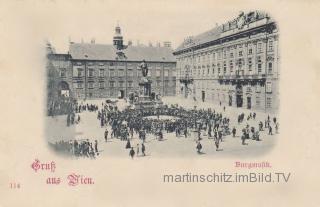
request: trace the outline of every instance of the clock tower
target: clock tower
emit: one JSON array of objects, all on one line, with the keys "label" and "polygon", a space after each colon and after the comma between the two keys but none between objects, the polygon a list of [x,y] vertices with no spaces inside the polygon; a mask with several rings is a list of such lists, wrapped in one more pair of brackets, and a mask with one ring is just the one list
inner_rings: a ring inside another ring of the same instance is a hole
[{"label": "clock tower", "polygon": [[113,38],[113,45],[119,50],[123,49],[123,36],[121,34],[121,29],[118,23],[117,26],[115,28],[115,34]]}]

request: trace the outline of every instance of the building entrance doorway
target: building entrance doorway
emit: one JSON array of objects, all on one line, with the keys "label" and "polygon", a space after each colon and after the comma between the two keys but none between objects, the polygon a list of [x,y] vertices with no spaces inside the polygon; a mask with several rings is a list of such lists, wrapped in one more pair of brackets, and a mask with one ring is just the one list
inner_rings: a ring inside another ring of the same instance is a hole
[{"label": "building entrance doorway", "polygon": [[63,81],[61,81],[58,86],[59,94],[59,96],[64,97],[70,97],[70,93],[69,84],[67,82]]},{"label": "building entrance doorway", "polygon": [[205,91],[202,91],[202,102],[206,101],[205,100]]},{"label": "building entrance doorway", "polygon": [[247,109],[251,109],[251,97],[247,97]]},{"label": "building entrance doorway", "polygon": [[236,88],[236,103],[237,107],[242,107],[243,105],[243,94],[242,85],[237,85]]},{"label": "building entrance doorway", "polygon": [[125,98],[124,97],[124,90],[120,90],[119,93],[118,97],[121,99]]},{"label": "building entrance doorway", "polygon": [[229,106],[232,106],[232,95],[229,95]]}]

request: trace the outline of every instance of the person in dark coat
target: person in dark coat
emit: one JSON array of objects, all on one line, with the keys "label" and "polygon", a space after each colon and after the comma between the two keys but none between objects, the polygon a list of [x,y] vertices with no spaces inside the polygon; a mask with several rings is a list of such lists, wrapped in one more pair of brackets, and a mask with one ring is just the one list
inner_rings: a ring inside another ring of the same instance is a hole
[{"label": "person in dark coat", "polygon": [[270,124],[269,127],[269,133],[267,134],[272,135],[272,128]]},{"label": "person in dark coat", "polygon": [[197,147],[197,152],[200,153],[202,148],[202,146],[199,140],[197,143],[196,149]]},{"label": "person in dark coat", "polygon": [[243,131],[243,135],[241,136],[242,144],[242,145],[246,145],[245,141],[246,137],[246,130],[244,129]]},{"label": "person in dark coat", "polygon": [[96,139],[95,142],[95,152],[98,153],[98,143]]},{"label": "person in dark coat", "polygon": [[133,160],[135,153],[135,152],[133,148],[134,147],[132,147],[129,153],[129,154]]},{"label": "person in dark coat", "polygon": [[126,149],[130,149],[131,148],[131,144],[129,139],[127,140]]},{"label": "person in dark coat", "polygon": [[236,128],[234,126],[232,130],[233,137],[235,137],[236,133]]},{"label": "person in dark coat", "polygon": [[105,140],[107,143],[108,135],[108,130],[106,128],[104,135]]},{"label": "person in dark coat", "polygon": [[145,157],[145,145],[142,143],[141,149],[143,157],[144,155]]},{"label": "person in dark coat", "polygon": [[219,150],[219,143],[220,143],[219,139],[215,139],[216,152],[217,151]]}]

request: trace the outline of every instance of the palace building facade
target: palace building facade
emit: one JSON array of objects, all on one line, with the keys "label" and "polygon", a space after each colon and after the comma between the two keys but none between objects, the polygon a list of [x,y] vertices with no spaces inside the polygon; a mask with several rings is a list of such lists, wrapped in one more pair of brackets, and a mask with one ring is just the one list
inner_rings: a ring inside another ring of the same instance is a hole
[{"label": "palace building facade", "polygon": [[139,82],[142,76],[141,68],[139,66],[144,59],[146,61],[149,71],[148,75],[152,82],[152,93],[164,96],[174,96],[176,88],[176,60],[172,53],[171,47],[159,46],[155,47],[151,46],[141,46],[143,45],[133,46],[132,44],[124,45],[120,27],[116,26],[112,45],[101,44],[97,44],[93,41],[90,43],[74,43],[70,42],[68,54],[56,54],[51,45],[47,43],[48,94],[59,96],[59,95],[70,96],[80,99],[103,98],[114,97],[127,97],[129,94],[139,90]]},{"label": "palace building facade", "polygon": [[277,111],[279,104],[279,36],[277,24],[267,13],[256,11],[244,14],[243,12],[236,18],[224,24],[217,26],[211,30],[193,37],[189,37],[173,52],[177,59],[177,95],[185,98],[210,102],[218,104],[255,110],[272,112]]}]

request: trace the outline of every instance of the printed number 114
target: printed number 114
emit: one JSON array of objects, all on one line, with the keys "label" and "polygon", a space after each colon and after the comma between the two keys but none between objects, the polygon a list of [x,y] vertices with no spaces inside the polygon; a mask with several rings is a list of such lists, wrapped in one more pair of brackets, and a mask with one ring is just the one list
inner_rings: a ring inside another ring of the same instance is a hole
[{"label": "printed number 114", "polygon": [[19,189],[20,187],[20,183],[13,182],[15,183],[10,183],[10,186],[8,186],[12,189]]}]

